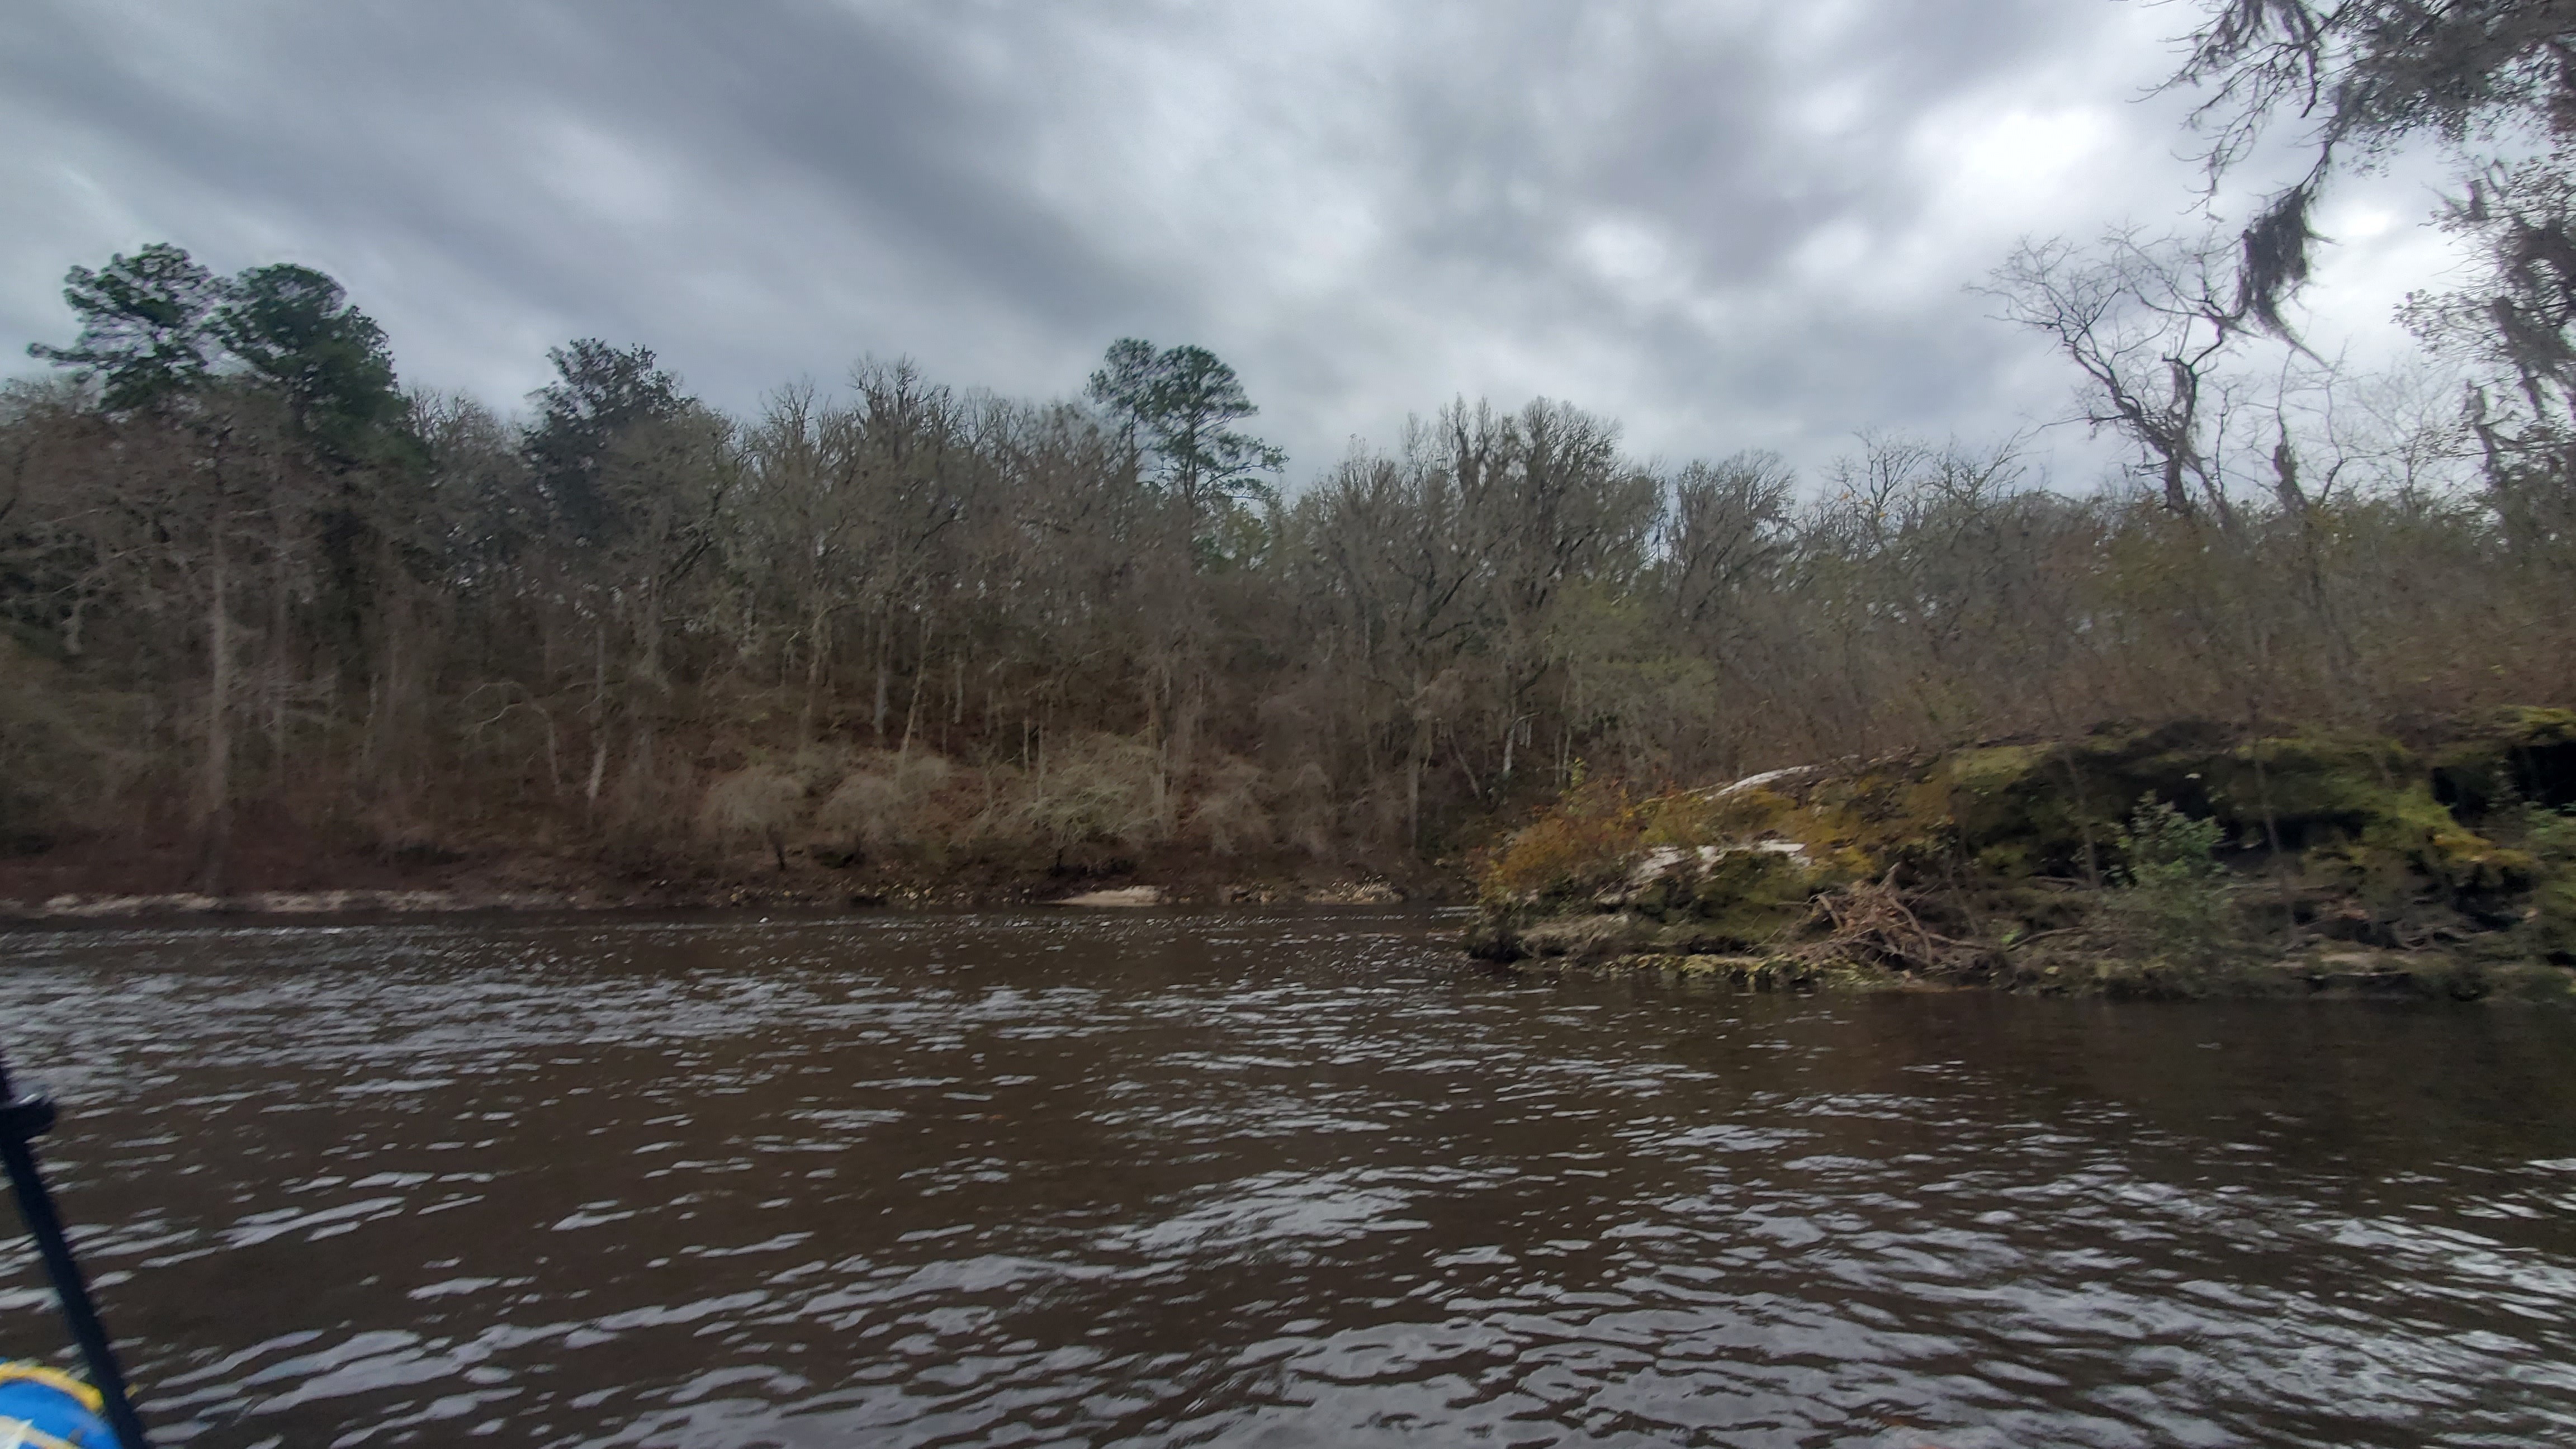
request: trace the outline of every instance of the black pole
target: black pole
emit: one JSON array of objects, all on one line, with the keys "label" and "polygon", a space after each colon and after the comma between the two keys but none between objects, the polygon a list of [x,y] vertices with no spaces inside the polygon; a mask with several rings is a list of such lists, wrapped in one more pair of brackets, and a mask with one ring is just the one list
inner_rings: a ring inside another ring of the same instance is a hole
[{"label": "black pole", "polygon": [[99,1318],[52,1201],[38,1170],[31,1141],[51,1128],[56,1116],[53,1103],[40,1092],[20,1098],[10,1086],[5,1059],[0,1057],[0,1154],[21,1216],[35,1243],[70,1329],[86,1363],[91,1383],[102,1396],[105,1413],[122,1449],[150,1449],[149,1441],[133,1408],[110,1340]]}]

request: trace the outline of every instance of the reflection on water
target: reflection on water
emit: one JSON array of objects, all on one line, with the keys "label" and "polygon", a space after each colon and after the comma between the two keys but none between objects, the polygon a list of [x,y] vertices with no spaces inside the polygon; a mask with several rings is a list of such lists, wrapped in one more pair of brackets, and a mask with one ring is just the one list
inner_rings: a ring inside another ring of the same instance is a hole
[{"label": "reflection on water", "polygon": [[[1962,997],[1792,999],[1614,981],[1518,982],[1480,974],[1447,945],[1456,923],[1415,914],[1320,913],[456,923],[20,933],[0,941],[6,1043],[71,1109],[49,1155],[154,1421],[169,1441],[211,1445],[835,1445],[1562,1443],[1941,1446],[2538,1444],[2576,1438],[2576,1019],[2511,1009],[2342,1005],[2134,1006]],[[59,1338],[27,1254],[0,1256],[0,1353],[52,1353]]]}]

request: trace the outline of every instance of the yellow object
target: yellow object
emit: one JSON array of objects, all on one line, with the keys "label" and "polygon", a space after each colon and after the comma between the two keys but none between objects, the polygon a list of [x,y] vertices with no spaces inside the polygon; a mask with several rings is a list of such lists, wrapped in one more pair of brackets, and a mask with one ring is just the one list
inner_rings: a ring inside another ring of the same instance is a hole
[{"label": "yellow object", "polygon": [[42,1365],[25,1361],[0,1362],[0,1382],[19,1379],[37,1382],[72,1396],[88,1411],[95,1414],[103,1410],[103,1397],[97,1389],[70,1374]]}]

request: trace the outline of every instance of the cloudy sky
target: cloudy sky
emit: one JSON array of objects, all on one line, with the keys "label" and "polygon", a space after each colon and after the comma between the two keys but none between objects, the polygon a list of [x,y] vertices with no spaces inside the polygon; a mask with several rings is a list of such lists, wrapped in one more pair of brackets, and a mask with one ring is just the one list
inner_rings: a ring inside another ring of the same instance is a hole
[{"label": "cloudy sky", "polygon": [[[545,348],[578,335],[649,344],[704,397],[738,409],[797,376],[834,384],[857,356],[911,356],[937,379],[1031,397],[1071,395],[1113,337],[1201,343],[1236,365],[1301,482],[1361,437],[1382,441],[1450,397],[1563,398],[1620,419],[1635,451],[1675,459],[1767,446],[1813,468],[1867,427],[1981,440],[2067,412],[2067,371],[1966,290],[2021,236],[2184,224],[2193,178],[2178,98],[2147,98],[2197,0],[1581,0],[1122,0],[746,0],[0,1],[0,346],[11,355],[74,330],[58,297],[64,268],[166,238],[219,270],[290,259],[329,270],[389,329],[407,382],[468,390],[509,408],[546,377]],[[2389,310],[2447,266],[2428,168],[2406,160],[2333,194],[2321,228],[2338,241],[2313,299],[2315,335],[2367,362],[2403,346]],[[2101,455],[2060,429],[2053,457],[2061,486],[2081,485]]]}]

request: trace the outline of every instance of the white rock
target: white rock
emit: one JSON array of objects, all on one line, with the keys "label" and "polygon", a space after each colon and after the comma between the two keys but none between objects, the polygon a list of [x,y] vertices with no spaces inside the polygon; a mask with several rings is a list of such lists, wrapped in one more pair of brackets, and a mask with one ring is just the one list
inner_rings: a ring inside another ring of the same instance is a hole
[{"label": "white rock", "polygon": [[1164,905],[1168,899],[1160,886],[1140,885],[1123,888],[1099,890],[1081,893],[1056,900],[1049,904],[1080,907],[1146,907]]},{"label": "white rock", "polygon": [[1701,792],[1703,798],[1716,800],[1744,790],[1761,787],[1783,779],[1814,773],[1822,767],[1810,765],[1788,767],[1762,772]]}]

